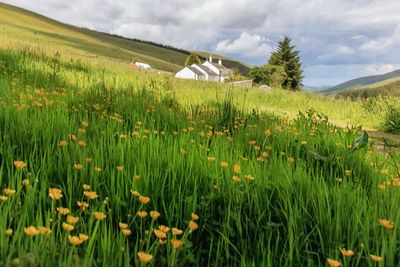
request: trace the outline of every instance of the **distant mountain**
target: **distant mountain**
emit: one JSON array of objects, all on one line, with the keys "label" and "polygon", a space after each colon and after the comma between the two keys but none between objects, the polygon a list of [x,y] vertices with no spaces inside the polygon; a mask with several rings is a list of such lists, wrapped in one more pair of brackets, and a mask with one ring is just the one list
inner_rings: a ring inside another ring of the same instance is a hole
[{"label": "distant mountain", "polygon": [[[0,42],[9,46],[14,46],[18,43],[25,47],[31,48],[35,48],[39,47],[49,53],[56,51],[66,55],[90,58],[94,60],[98,57],[129,63],[134,60],[150,64],[153,68],[164,71],[173,72],[180,70],[183,66],[186,58],[191,52],[186,50],[177,48],[167,45],[131,38],[126,38],[121,36],[99,32],[59,22],[44,16],[21,8],[6,4],[0,2]],[[249,69],[248,65],[231,58],[227,58],[216,54],[215,57],[224,59],[226,66],[237,69],[244,74],[248,73]]]},{"label": "distant mountain", "polygon": [[327,90],[328,88],[329,90],[330,86],[314,86],[304,85],[303,88],[303,90],[308,91],[314,92]]},{"label": "distant mountain", "polygon": [[388,73],[380,75],[367,76],[365,77],[354,79],[338,85],[323,91],[324,94],[336,94],[343,91],[361,88],[364,87],[370,86],[377,87],[373,85],[375,84],[385,82],[385,81],[400,78],[400,69],[395,71]]}]

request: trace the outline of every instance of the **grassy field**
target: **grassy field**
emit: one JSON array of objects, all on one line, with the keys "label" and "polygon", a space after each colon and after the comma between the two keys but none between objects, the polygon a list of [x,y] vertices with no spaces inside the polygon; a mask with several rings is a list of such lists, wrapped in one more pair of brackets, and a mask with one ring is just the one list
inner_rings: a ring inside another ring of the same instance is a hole
[{"label": "grassy field", "polygon": [[336,260],[344,266],[396,266],[400,263],[398,246],[400,212],[397,204],[400,200],[398,154],[376,153],[359,128],[343,130],[332,125],[318,113],[304,112],[290,119],[267,111],[279,106],[294,112],[296,107],[323,109],[322,102],[336,104],[329,112],[341,117],[346,106],[357,108],[358,103],[315,97],[305,93],[291,94],[282,91],[230,90],[226,85],[175,80],[168,76],[139,72],[113,62],[99,65],[48,55],[37,50],[22,51],[2,49],[0,53],[0,202],[0,266],[327,266],[338,266]]}]

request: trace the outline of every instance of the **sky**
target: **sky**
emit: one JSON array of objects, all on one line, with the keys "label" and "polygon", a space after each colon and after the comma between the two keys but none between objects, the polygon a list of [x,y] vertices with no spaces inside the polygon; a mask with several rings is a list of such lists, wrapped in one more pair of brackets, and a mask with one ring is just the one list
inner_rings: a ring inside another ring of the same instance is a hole
[{"label": "sky", "polygon": [[304,84],[314,86],[334,85],[357,77],[386,73],[400,68],[400,0],[212,0],[71,0],[67,1],[55,0],[2,0],[5,2],[37,12],[63,22],[100,31],[171,45],[190,50],[201,50],[213,52],[239,59],[250,64],[259,66],[266,63],[272,51],[276,49],[277,43],[287,35],[300,53],[304,72]]}]

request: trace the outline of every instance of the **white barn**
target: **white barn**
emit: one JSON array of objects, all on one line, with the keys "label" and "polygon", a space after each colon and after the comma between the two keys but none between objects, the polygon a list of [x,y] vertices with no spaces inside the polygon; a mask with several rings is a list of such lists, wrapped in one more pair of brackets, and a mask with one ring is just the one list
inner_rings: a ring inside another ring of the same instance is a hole
[{"label": "white barn", "polygon": [[151,66],[149,64],[140,62],[136,62],[134,63],[138,68],[143,69],[151,69]]},{"label": "white barn", "polygon": [[181,70],[175,74],[175,77],[183,79],[202,80],[218,82],[224,82],[231,74],[231,70],[222,65],[222,61],[223,60],[219,59],[218,63],[213,63],[211,54],[210,58],[201,65],[193,64],[190,66],[185,67]]}]

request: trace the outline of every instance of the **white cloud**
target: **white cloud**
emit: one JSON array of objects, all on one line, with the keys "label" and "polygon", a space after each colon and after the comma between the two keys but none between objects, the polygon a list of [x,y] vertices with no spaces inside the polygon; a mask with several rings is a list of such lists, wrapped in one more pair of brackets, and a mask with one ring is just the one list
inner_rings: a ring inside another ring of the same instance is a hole
[{"label": "white cloud", "polygon": [[238,54],[249,57],[259,57],[268,58],[272,51],[272,47],[267,43],[265,39],[259,35],[255,34],[253,35],[243,31],[238,39],[232,41],[231,39],[220,41],[214,50],[220,53],[231,54]]}]

